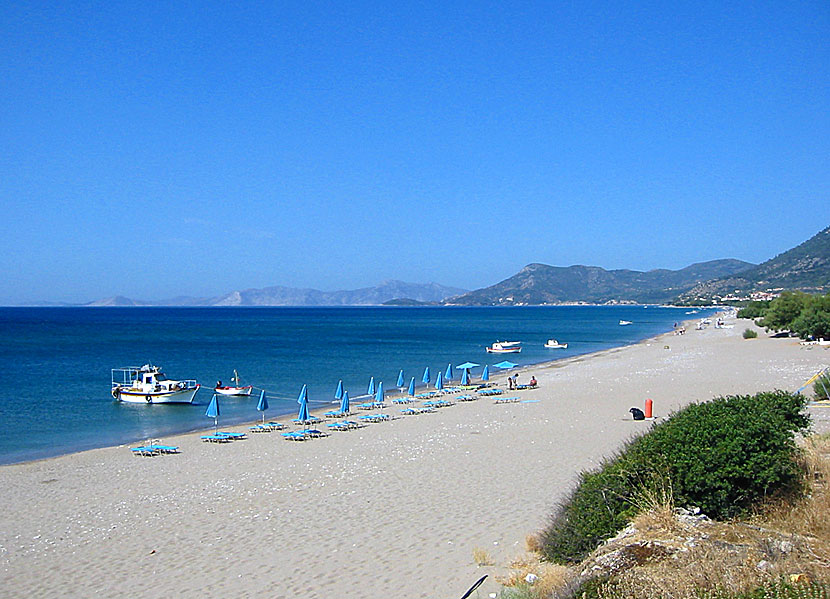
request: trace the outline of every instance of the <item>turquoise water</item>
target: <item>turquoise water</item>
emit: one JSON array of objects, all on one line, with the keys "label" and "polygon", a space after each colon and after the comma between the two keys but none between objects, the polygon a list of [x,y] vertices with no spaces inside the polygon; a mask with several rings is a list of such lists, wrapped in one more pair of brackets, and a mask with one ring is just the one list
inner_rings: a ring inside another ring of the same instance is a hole
[{"label": "turquoise water", "polygon": [[[204,415],[216,379],[229,383],[234,367],[244,382],[268,390],[270,408],[265,416],[274,419],[297,413],[296,398],[303,384],[308,385],[311,408],[330,407],[339,378],[353,399],[365,393],[371,376],[393,390],[400,370],[420,383],[424,368],[429,365],[433,380],[438,371],[466,361],[492,365],[505,359],[524,365],[630,344],[671,329],[674,322],[703,315],[686,316],[686,309],[636,306],[559,306],[553,307],[470,308],[394,307],[281,308],[0,308],[0,359],[3,365],[0,389],[0,463],[23,461],[211,427],[213,422]],[[139,366],[147,362],[162,366],[170,379],[196,378],[205,388],[200,390],[193,405],[140,405],[116,403],[110,395],[111,368]],[[258,420],[257,398],[222,398],[220,425]],[[493,355],[485,353],[484,347],[499,339],[523,341],[522,354]],[[570,344],[567,350],[545,350],[542,345],[549,337]],[[633,321],[631,326],[618,326],[619,319]]]}]

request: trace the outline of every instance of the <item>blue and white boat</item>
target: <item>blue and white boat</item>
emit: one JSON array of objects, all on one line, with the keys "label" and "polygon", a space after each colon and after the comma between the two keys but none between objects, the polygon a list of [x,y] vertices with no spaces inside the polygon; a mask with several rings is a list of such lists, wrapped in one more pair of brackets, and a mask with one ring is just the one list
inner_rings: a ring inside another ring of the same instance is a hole
[{"label": "blue and white boat", "polygon": [[146,364],[140,367],[128,367],[112,369],[112,382],[111,393],[116,400],[129,403],[191,403],[200,387],[196,380],[172,380],[167,378],[159,367]]}]

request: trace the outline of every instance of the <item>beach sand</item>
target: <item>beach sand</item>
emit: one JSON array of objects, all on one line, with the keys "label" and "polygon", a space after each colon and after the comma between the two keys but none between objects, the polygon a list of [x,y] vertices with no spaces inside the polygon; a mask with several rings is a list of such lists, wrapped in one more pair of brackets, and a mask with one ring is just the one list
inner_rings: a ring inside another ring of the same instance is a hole
[{"label": "beach sand", "polygon": [[[35,462],[0,467],[2,510],[0,517],[0,597],[213,597],[218,596],[378,598],[458,597],[483,574],[492,575],[474,596],[486,597],[500,588],[494,579],[512,558],[525,552],[525,536],[541,529],[558,501],[564,497],[580,470],[594,467],[632,435],[648,430],[650,422],[632,422],[627,409],[653,399],[655,415],[661,418],[685,404],[722,395],[777,389],[795,390],[830,360],[830,350],[801,347],[796,339],[770,338],[761,330],[757,340],[740,338],[749,321],[729,321],[735,328],[694,330],[680,336],[668,334],[636,345],[520,370],[520,383],[535,375],[540,388],[516,393],[524,402],[499,405],[484,398],[416,416],[400,416],[400,406],[385,409],[397,419],[307,442],[286,442],[278,433],[249,435],[249,439],[221,445],[202,443],[197,433],[163,440],[181,447],[181,455],[135,458],[125,445]],[[830,408],[812,408],[819,430],[829,430]],[[472,559],[474,548],[486,551],[496,564],[478,568]]]}]

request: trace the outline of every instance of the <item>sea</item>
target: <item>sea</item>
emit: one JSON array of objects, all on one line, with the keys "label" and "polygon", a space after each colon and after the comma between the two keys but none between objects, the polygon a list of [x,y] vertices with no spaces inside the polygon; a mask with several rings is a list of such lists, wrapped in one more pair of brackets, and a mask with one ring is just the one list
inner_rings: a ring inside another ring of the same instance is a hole
[{"label": "sea", "polygon": [[[3,365],[0,388],[0,464],[40,459],[99,447],[120,445],[213,427],[213,419],[204,415],[217,379],[229,384],[235,368],[244,384],[253,384],[257,392],[249,398],[220,398],[219,427],[259,420],[262,414],[256,410],[260,390],[265,390],[269,405],[265,418],[289,420],[297,415],[299,390],[307,384],[310,408],[336,407],[334,394],[340,379],[354,402],[366,395],[371,377],[394,393],[401,369],[407,386],[413,376],[420,390],[425,369],[429,366],[432,385],[438,372],[467,361],[482,365],[471,371],[476,379],[486,364],[495,373],[494,365],[506,359],[524,366],[630,344],[670,330],[680,321],[711,315],[713,311],[654,306],[579,306],[517,307],[294,307],[0,308],[0,359]],[[111,397],[111,369],[148,364],[160,365],[170,379],[197,379],[202,386],[192,405],[124,404]],[[497,340],[522,341],[523,351],[518,354],[487,354],[484,348]],[[549,337],[568,344],[567,349],[546,349],[542,346]],[[631,325],[619,326],[619,320],[632,321]],[[456,383],[462,374],[454,369]]]}]

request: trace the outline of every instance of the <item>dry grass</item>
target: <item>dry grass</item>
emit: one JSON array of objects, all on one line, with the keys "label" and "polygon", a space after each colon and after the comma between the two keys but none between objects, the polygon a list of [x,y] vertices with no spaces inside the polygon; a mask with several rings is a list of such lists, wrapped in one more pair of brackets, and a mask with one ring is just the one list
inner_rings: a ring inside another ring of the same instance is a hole
[{"label": "dry grass", "polygon": [[[510,573],[504,577],[497,577],[497,581],[505,587],[523,588],[526,596],[539,599],[553,597],[556,590],[567,586],[572,577],[571,571],[565,566],[541,562],[538,554],[529,554],[513,560],[510,565]],[[532,583],[527,582],[530,574]]]},{"label": "dry grass", "polygon": [[493,565],[495,563],[489,553],[484,549],[477,547],[472,550],[473,560],[476,565],[480,567]]}]

